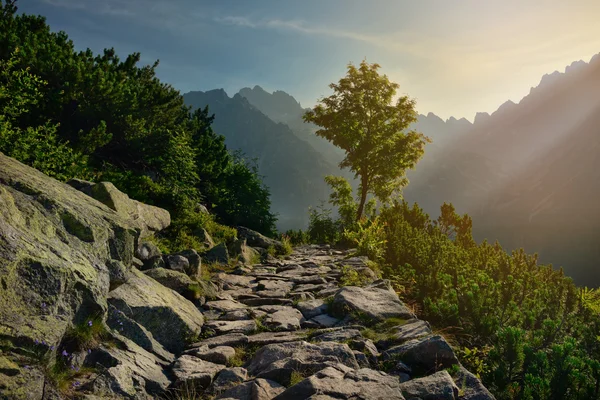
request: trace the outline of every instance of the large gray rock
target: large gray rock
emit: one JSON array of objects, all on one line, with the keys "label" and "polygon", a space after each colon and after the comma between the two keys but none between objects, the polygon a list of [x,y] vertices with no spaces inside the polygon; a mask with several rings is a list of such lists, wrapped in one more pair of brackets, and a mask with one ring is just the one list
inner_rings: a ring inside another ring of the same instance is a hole
[{"label": "large gray rock", "polygon": [[351,368],[358,369],[358,364],[352,351],[346,344],[332,343],[326,343],[312,344],[304,341],[288,343],[267,345],[258,350],[247,368],[250,373],[255,376],[273,380],[284,385],[289,384],[291,376],[294,371],[302,371],[308,374],[313,373],[329,366],[333,366],[341,363]]},{"label": "large gray rock", "polygon": [[173,362],[175,358],[173,354],[169,352],[159,343],[153,337],[152,333],[120,311],[111,306],[110,305],[106,322],[108,326],[116,332],[130,340],[145,350],[154,354],[158,360],[165,364],[169,364]]},{"label": "large gray rock", "polygon": [[338,365],[331,367],[327,367],[284,391],[273,399],[282,400],[304,400],[316,395],[329,396],[336,399],[369,400],[405,400],[400,391],[400,385],[397,379],[382,372],[364,368],[355,370],[342,365]]},{"label": "large gray rock", "polygon": [[459,363],[453,350],[443,337],[436,335],[412,340],[386,350],[383,354],[384,359],[399,359],[409,365],[414,369],[427,373],[449,367]]},{"label": "large gray rock", "polygon": [[301,312],[306,319],[310,319],[318,315],[326,313],[328,307],[322,299],[317,299],[313,300],[310,300],[297,303],[297,307]]},{"label": "large gray rock", "polygon": [[145,271],[144,273],[164,286],[171,289],[184,296],[189,293],[190,288],[195,284],[190,277],[183,273],[178,271],[162,268],[156,268]]},{"label": "large gray rock", "polygon": [[376,287],[368,287],[364,288],[349,286],[339,290],[335,296],[332,305],[332,315],[341,318],[346,316],[351,313],[357,313],[360,317],[370,319],[375,322],[379,321],[383,321],[389,318],[399,318],[408,319],[415,318],[415,316],[398,297],[396,293],[392,290],[384,289]]},{"label": "large gray rock", "polygon": [[141,231],[141,236],[144,237],[161,230],[169,226],[171,221],[169,212],[163,209],[154,206],[148,205],[132,199],[126,194],[120,191],[111,182],[100,182],[91,186],[87,192],[92,197],[114,210],[125,218],[132,221]]},{"label": "large gray rock", "polygon": [[424,400],[454,400],[458,398],[458,393],[459,391],[451,377],[447,371],[441,371],[425,377],[410,380],[399,385],[402,393],[407,399],[416,398]]},{"label": "large gray rock", "polygon": [[132,273],[133,277],[125,284],[110,293],[108,299],[109,303],[152,333],[155,339],[169,351],[177,354],[184,350],[188,338],[200,332],[203,322],[203,315],[191,302],[172,290],[167,288],[141,272],[133,270]]},{"label": "large gray rock", "polygon": [[[19,354],[28,353],[36,341],[44,341],[52,346],[58,345],[67,328],[73,324],[85,323],[92,316],[103,313],[107,310],[106,296],[111,287],[111,282],[120,283],[132,264],[138,232],[136,224],[103,204],[68,185],[59,182],[0,153],[0,333],[6,349],[0,357],[8,364],[21,364]],[[6,397],[18,399],[40,390],[39,370],[35,367],[30,370],[20,369],[9,375],[0,374],[0,385]],[[120,261],[119,268],[107,268],[113,260]]]},{"label": "large gray rock", "polygon": [[202,260],[206,263],[212,263],[223,264],[227,265],[229,262],[229,254],[226,245],[222,243],[201,254]]},{"label": "large gray rock", "polygon": [[237,257],[238,261],[245,265],[251,265],[260,262],[260,255],[258,251],[247,245],[245,239],[239,239],[231,243],[228,247],[229,256],[233,258]]},{"label": "large gray rock", "polygon": [[432,334],[429,324],[425,321],[415,319],[407,321],[406,324],[398,326],[393,334],[389,339],[381,340],[376,344],[382,348],[387,348],[393,345],[405,342],[409,340],[416,339],[424,336],[428,336]]},{"label": "large gray rock", "polygon": [[207,388],[211,383],[216,374],[226,367],[223,365],[215,364],[190,355],[183,355],[173,363],[172,372],[175,378],[174,386],[191,390],[200,391]]},{"label": "large gray rock", "polygon": [[245,227],[238,226],[237,229],[239,239],[245,239],[247,244],[252,247],[257,247],[266,249],[272,246],[279,250],[283,248],[282,242],[272,239],[268,238],[260,233]]},{"label": "large gray rock", "polygon": [[184,271],[187,275],[196,280],[200,280],[202,275],[201,271],[201,258],[197,251],[193,249],[187,249],[189,250],[184,250],[175,254],[175,256],[180,256],[185,258],[188,262],[187,266],[184,269]]},{"label": "large gray rock", "polygon": [[218,394],[224,392],[224,391],[240,384],[244,382],[248,378],[247,369],[240,367],[234,367],[232,368],[226,368],[220,371],[216,377],[213,381],[209,391],[212,393]]},{"label": "large gray rock", "polygon": [[[120,346],[106,346],[102,345],[86,357],[84,366],[94,367],[97,373],[86,386],[94,393],[101,395],[109,394],[119,398],[146,399],[159,397],[165,393],[170,381],[164,373],[162,365],[158,362],[154,356],[132,342],[124,338],[119,338]],[[103,368],[98,368],[99,364]]]}]

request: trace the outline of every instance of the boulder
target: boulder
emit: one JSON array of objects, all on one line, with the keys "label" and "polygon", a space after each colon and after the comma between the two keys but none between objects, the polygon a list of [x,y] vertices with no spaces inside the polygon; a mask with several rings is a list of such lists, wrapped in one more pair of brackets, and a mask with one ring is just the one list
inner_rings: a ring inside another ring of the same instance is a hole
[{"label": "boulder", "polygon": [[281,242],[273,239],[268,238],[260,233],[245,227],[238,226],[237,229],[239,239],[245,239],[248,246],[257,247],[266,249],[270,247],[274,247],[277,249],[282,249],[283,246]]},{"label": "boulder", "polygon": [[[119,346],[106,346],[102,345],[85,357],[84,366],[93,367],[98,371],[98,375],[92,378],[84,387],[92,392],[103,396],[109,394],[119,398],[155,398],[163,395],[171,382],[164,373],[162,365],[158,362],[154,356],[132,342],[122,337],[118,337]],[[103,368],[98,368],[99,364]]]},{"label": "boulder", "polygon": [[215,364],[187,354],[178,358],[174,363],[172,367],[172,373],[175,379],[174,386],[176,387],[194,391],[202,391],[208,387],[217,373],[225,368],[225,365]]},{"label": "boulder", "polygon": [[133,277],[126,283],[110,293],[108,297],[108,302],[120,311],[143,326],[153,334],[154,338],[169,351],[177,354],[184,350],[188,338],[200,332],[203,322],[203,317],[200,311],[189,301],[174,291],[163,286],[153,279],[138,271],[133,271]]},{"label": "boulder", "polygon": [[206,263],[229,264],[229,254],[226,245],[222,243],[201,254],[202,260]]},{"label": "boulder", "polygon": [[351,368],[358,369],[358,364],[352,351],[346,344],[332,343],[331,342],[312,344],[304,341],[288,343],[267,345],[258,350],[247,368],[251,375],[273,380],[283,385],[288,385],[294,370],[309,374],[313,373],[329,366],[333,366],[341,363]]},{"label": "boulder", "polygon": [[339,364],[324,369],[285,390],[273,400],[303,400],[318,395],[337,399],[394,400],[405,400],[400,391],[400,385],[397,378],[388,375],[382,372],[366,368],[355,370]]},{"label": "boulder", "polygon": [[189,263],[188,259],[180,255],[168,255],[163,257],[164,261],[165,259],[166,268],[183,273],[185,274],[189,268]]},{"label": "boulder", "polygon": [[428,322],[416,319],[413,319],[406,322],[406,324],[398,326],[392,336],[388,339],[382,340],[377,343],[380,348],[387,348],[395,344],[397,344],[421,337],[431,335],[432,332]]},{"label": "boulder", "polygon": [[152,259],[156,257],[161,257],[162,253],[160,249],[154,243],[146,241],[141,241],[138,245],[135,253],[136,257],[140,260],[145,264]]},{"label": "boulder", "polygon": [[227,346],[219,346],[211,348],[207,345],[197,348],[192,352],[187,352],[186,354],[192,355],[203,360],[218,364],[226,365],[235,355],[235,351],[233,347]]},{"label": "boulder", "polygon": [[425,377],[413,379],[399,385],[402,393],[407,399],[416,398],[424,400],[454,400],[458,398],[458,389],[448,372],[444,370]]},{"label": "boulder", "polygon": [[[148,205],[132,199],[126,194],[120,191],[111,182],[100,182],[100,183],[90,185],[84,192],[112,209],[125,218],[132,221],[141,232],[141,237],[145,237],[150,235],[155,232],[162,230],[169,226],[171,221],[169,212],[163,209],[154,206]],[[80,187],[80,185],[74,185],[74,187]]]},{"label": "boulder", "polygon": [[237,257],[238,261],[245,265],[249,265],[256,264],[260,261],[260,255],[258,251],[246,245],[246,241],[247,240],[243,239],[236,240],[228,246],[228,250],[230,257],[234,258]]},{"label": "boulder", "polygon": [[211,386],[209,391],[212,393],[221,393],[224,391],[242,383],[248,378],[248,374],[246,369],[241,367],[235,367],[231,368],[226,368],[220,371],[214,380]]},{"label": "boulder", "polygon": [[156,268],[145,271],[144,273],[164,286],[171,289],[184,296],[189,293],[190,288],[196,283],[187,275],[181,272],[176,271],[163,268]]},{"label": "boulder", "polygon": [[270,400],[274,398],[285,390],[285,387],[281,385],[276,382],[266,379],[259,378],[254,380],[252,385],[251,400]]},{"label": "boulder", "polygon": [[332,315],[341,319],[351,313],[358,313],[360,317],[369,319],[375,322],[383,321],[389,318],[397,318],[410,319],[415,317],[411,310],[401,301],[393,290],[389,290],[376,287],[367,287],[363,288],[352,286],[348,286],[339,290],[335,296],[332,305]]},{"label": "boulder", "polygon": [[[18,360],[20,354],[27,354],[36,341],[44,341],[50,346],[58,346],[68,326],[85,322],[92,316],[103,313],[107,310],[106,296],[112,286],[122,282],[123,276],[131,268],[138,231],[134,222],[81,192],[42,173],[0,153],[0,322],[0,334],[4,344],[2,357],[10,362]],[[16,393],[35,393],[39,380],[39,369],[33,368],[8,376],[2,376],[3,394],[11,398],[18,398]]]},{"label": "boulder", "polygon": [[409,365],[414,369],[426,373],[450,367],[459,363],[453,350],[443,337],[436,335],[412,340],[386,350],[383,354],[384,359],[399,359]]},{"label": "boulder", "polygon": [[196,280],[200,280],[202,275],[201,266],[201,258],[197,251],[193,249],[189,249],[173,254],[176,256],[180,256],[185,258],[188,262],[187,266],[184,271],[187,275]]},{"label": "boulder", "polygon": [[108,317],[107,315],[106,323],[112,330],[129,339],[137,345],[156,356],[158,360],[164,364],[169,364],[173,362],[175,358],[173,354],[169,352],[159,343],[153,337],[152,333],[120,311],[109,305]]}]

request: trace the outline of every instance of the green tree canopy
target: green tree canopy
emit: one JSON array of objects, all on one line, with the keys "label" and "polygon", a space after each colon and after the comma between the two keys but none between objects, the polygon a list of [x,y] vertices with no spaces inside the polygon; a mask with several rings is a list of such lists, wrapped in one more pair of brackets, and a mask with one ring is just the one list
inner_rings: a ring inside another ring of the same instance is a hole
[{"label": "green tree canopy", "polygon": [[360,200],[356,215],[357,221],[362,217],[369,192],[382,202],[387,202],[393,194],[397,194],[408,182],[405,174],[408,169],[412,169],[423,154],[425,145],[430,140],[422,134],[413,130],[407,131],[410,124],[416,121],[415,101],[403,95],[393,102],[399,85],[390,81],[387,76],[377,73],[380,66],[363,61],[358,68],[350,63],[348,67],[347,75],[337,83],[329,84],[335,94],[320,100],[319,104],[304,114],[304,121],[314,123],[320,127],[316,134],[325,138],[346,152],[346,156],[340,164],[340,168],[349,168],[359,180]]}]

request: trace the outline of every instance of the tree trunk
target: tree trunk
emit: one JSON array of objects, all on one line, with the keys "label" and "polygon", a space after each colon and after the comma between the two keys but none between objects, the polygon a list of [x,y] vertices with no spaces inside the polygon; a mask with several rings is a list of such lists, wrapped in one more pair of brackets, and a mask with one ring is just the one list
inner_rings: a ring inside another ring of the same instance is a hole
[{"label": "tree trunk", "polygon": [[363,175],[361,178],[361,197],[358,210],[357,213],[356,221],[358,222],[361,218],[363,213],[367,195],[367,186],[368,182],[367,177]]}]

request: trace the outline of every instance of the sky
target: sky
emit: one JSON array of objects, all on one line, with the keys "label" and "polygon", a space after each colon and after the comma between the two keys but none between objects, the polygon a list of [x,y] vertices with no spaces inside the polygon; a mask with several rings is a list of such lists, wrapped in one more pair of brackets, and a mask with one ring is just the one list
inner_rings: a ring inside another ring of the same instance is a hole
[{"label": "sky", "polygon": [[294,96],[304,107],[313,107],[319,99],[332,93],[328,85],[344,77],[348,63],[359,64],[363,59],[381,65],[380,71],[400,85],[399,93],[416,99],[418,112],[425,114],[432,112],[445,119],[451,116],[472,120],[476,112],[492,112],[509,99],[517,102],[536,86],[544,74],[564,70],[566,66],[577,60],[589,61],[600,49],[600,0],[484,0],[364,0],[251,0],[18,0],[19,12],[44,15],[52,30],[66,32],[79,50],[89,48],[96,52],[112,47],[122,56],[140,51],[143,64],[161,60],[156,75],[182,92],[223,88],[231,96],[244,87],[259,85],[268,91],[283,90]]}]

